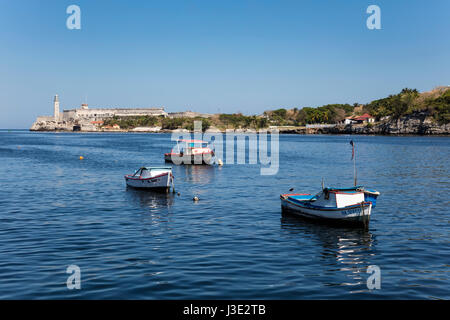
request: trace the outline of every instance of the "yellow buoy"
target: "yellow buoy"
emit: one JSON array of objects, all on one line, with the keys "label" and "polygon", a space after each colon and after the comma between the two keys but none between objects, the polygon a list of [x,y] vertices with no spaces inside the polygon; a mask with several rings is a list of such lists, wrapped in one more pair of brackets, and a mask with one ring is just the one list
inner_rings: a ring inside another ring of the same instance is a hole
[{"label": "yellow buoy", "polygon": [[79,156],[79,160],[83,160],[85,158],[83,156]]}]

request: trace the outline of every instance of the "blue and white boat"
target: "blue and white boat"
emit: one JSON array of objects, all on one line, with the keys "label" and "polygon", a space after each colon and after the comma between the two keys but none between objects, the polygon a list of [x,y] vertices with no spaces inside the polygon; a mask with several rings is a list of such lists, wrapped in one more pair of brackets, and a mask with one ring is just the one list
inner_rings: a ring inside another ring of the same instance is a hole
[{"label": "blue and white boat", "polygon": [[372,209],[376,206],[376,200],[380,193],[378,191],[366,189],[361,186],[349,188],[325,188],[316,195],[308,194],[280,194],[282,211],[290,212],[304,217],[330,221],[335,222],[343,222],[368,226]]},{"label": "blue and white boat", "polygon": [[335,222],[342,222],[362,225],[366,227],[368,226],[372,209],[376,206],[377,197],[381,194],[377,191],[368,189],[357,185],[356,150],[356,145],[352,139],[349,144],[352,146],[352,156],[354,171],[354,187],[348,188],[324,188],[322,180],[322,191],[315,195],[307,194],[280,194],[282,210],[296,214],[304,217]]}]

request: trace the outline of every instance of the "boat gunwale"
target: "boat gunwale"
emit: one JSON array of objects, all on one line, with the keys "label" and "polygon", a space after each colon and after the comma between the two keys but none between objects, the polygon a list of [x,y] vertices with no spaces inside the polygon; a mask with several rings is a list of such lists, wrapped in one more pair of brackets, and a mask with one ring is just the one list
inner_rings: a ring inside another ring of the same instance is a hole
[{"label": "boat gunwale", "polygon": [[173,176],[171,170],[170,172],[166,172],[153,177],[145,178],[133,178],[133,176],[129,174],[124,176],[126,178],[124,179],[137,180],[150,180],[167,175],[169,174]]},{"label": "boat gunwale", "polygon": [[169,153],[165,153],[164,156],[175,155],[182,156],[180,157],[185,156],[193,156],[203,154],[211,154],[214,152],[210,149],[209,151],[194,154],[190,154],[172,153],[174,152]]},{"label": "boat gunwale", "polygon": [[[339,208],[337,207],[321,207],[310,204],[311,200],[299,200],[292,198],[288,196],[286,197],[285,198],[283,194],[279,196],[281,200],[284,201],[288,202],[301,208],[309,209],[313,210],[322,211],[339,211],[351,209],[356,208],[363,206],[364,208],[368,207],[373,204],[371,203],[373,202],[368,202],[366,201],[356,204]],[[307,204],[309,205],[304,205]]]},{"label": "boat gunwale", "polygon": [[362,192],[366,194],[369,194],[379,196],[380,194],[380,192],[375,190],[370,189],[366,189],[364,186],[360,185],[358,186],[353,187],[349,188],[333,188],[329,187],[325,188],[323,188],[329,191],[329,192],[336,193],[342,192],[347,193],[344,191],[351,191]]}]

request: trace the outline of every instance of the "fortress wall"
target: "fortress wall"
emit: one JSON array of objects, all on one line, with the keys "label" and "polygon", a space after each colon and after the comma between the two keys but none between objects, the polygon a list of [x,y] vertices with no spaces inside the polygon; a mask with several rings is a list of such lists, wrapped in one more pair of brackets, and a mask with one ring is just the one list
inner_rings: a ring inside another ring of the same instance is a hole
[{"label": "fortress wall", "polygon": [[39,116],[38,118],[37,116],[36,122],[41,122],[54,121],[55,119],[54,117],[50,116]]},{"label": "fortress wall", "polygon": [[152,109],[76,109],[73,117],[76,118],[94,119],[99,118],[107,118],[115,116],[161,116],[159,115],[167,116],[167,113],[161,108],[154,108]]},{"label": "fortress wall", "polygon": [[76,111],[74,110],[64,110],[63,113],[62,118],[65,120],[74,119],[76,116]]},{"label": "fortress wall", "polygon": [[167,113],[162,108],[142,109],[137,108],[139,109],[113,109],[108,112],[113,112],[115,115],[120,116],[139,116],[143,115],[156,116],[162,115],[167,117]]},{"label": "fortress wall", "polygon": [[201,113],[189,111],[184,111],[186,112],[178,112],[168,113],[169,117],[174,118],[179,118],[183,117],[190,118],[200,117],[205,118],[209,118],[213,116],[210,114]]}]

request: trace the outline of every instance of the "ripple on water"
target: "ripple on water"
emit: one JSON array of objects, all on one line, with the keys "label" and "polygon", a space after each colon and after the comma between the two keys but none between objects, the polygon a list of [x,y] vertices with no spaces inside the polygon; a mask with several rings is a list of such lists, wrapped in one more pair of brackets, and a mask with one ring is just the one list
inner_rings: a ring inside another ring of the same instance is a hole
[{"label": "ripple on water", "polygon": [[[275,176],[261,176],[258,165],[227,165],[223,167],[175,166],[173,170],[179,195],[150,193],[127,189],[122,176],[142,165],[162,165],[162,153],[170,149],[170,135],[84,134],[59,134],[16,132],[0,132],[0,208],[0,299],[28,298],[109,299],[181,299],[185,298],[288,299],[312,298],[323,299],[371,299],[404,298],[448,299],[450,255],[448,201],[442,198],[450,189],[448,164],[450,139],[443,137],[352,137],[358,145],[359,181],[382,192],[368,230],[325,226],[280,213],[279,194],[294,186],[296,192],[318,192],[323,176],[327,185],[345,186],[352,182],[352,167],[349,159],[348,136],[280,136],[280,172]],[[82,289],[78,291],[66,289],[66,267],[71,264],[79,265],[82,271]],[[379,265],[382,273],[382,290],[368,290],[366,284],[369,265]],[[197,204],[191,201],[195,194],[201,199]]]}]

